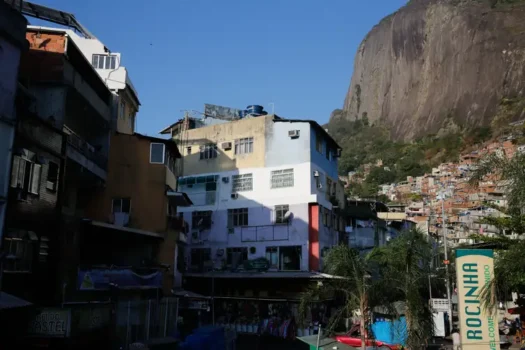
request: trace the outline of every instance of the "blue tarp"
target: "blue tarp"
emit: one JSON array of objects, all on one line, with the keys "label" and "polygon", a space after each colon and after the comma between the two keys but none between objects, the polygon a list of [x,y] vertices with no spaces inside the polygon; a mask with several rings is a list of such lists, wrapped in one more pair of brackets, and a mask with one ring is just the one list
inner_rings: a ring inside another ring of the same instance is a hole
[{"label": "blue tarp", "polygon": [[372,325],[372,329],[375,339],[390,344],[399,344],[405,346],[407,337],[406,320],[404,316],[399,319],[394,321],[384,321],[376,322]]},{"label": "blue tarp", "polygon": [[162,288],[162,273],[158,271],[148,274],[138,274],[130,269],[90,269],[86,270],[80,269],[78,272],[78,277],[77,281],[79,290],[108,290],[110,283],[114,284],[121,288],[132,287],[141,287]]},{"label": "blue tarp", "polygon": [[186,338],[184,342],[180,345],[179,350],[225,350],[225,333],[223,327],[207,326],[196,329],[191,335]]}]

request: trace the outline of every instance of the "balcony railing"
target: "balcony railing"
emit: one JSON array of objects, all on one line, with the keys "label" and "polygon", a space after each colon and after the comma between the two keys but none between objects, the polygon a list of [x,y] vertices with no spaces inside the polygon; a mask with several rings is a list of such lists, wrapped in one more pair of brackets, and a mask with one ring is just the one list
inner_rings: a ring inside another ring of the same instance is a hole
[{"label": "balcony railing", "polygon": [[289,240],[289,224],[277,224],[275,225],[247,226],[240,228],[241,238],[241,242],[251,242],[274,241],[284,241]]},{"label": "balcony railing", "polygon": [[64,125],[63,130],[67,135],[67,141],[69,145],[70,145],[78,151],[88,159],[104,170],[107,170],[107,157],[103,154],[101,152],[97,151],[95,147],[90,144],[81,137],[75,133],[71,129]]}]

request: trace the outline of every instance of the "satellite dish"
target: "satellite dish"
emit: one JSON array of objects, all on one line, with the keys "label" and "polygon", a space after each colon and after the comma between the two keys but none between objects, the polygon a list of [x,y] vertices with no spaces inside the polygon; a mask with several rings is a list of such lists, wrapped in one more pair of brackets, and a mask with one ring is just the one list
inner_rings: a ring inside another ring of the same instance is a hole
[{"label": "satellite dish", "polygon": [[292,216],[293,218],[293,213],[289,211],[287,211],[284,215],[283,219],[287,221],[291,220]]}]

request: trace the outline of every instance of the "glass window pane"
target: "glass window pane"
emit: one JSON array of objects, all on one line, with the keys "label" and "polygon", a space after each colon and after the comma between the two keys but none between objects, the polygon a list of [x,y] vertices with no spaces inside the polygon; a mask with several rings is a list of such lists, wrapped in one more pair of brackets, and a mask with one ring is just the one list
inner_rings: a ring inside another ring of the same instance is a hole
[{"label": "glass window pane", "polygon": [[100,69],[104,69],[104,56],[100,55],[99,54],[98,68]]},{"label": "glass window pane", "polygon": [[164,144],[160,143],[151,143],[150,154],[150,163],[152,163],[163,164],[164,158],[165,149],[164,148]]},{"label": "glass window pane", "polygon": [[97,68],[98,66],[98,55],[93,55],[92,58],[92,63],[93,67]]},{"label": "glass window pane", "polygon": [[111,64],[110,58],[109,56],[105,56],[105,69],[110,69],[110,62]]},{"label": "glass window pane", "polygon": [[111,56],[111,69],[115,69],[116,67],[116,56]]}]

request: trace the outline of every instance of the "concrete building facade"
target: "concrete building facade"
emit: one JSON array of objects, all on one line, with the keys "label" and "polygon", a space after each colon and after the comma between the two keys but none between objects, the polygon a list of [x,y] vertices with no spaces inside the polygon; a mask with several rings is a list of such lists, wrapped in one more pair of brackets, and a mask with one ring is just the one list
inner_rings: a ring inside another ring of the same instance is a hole
[{"label": "concrete building facade", "polygon": [[[270,261],[270,269],[280,271],[319,271],[322,267],[321,256],[325,251],[339,242],[339,236],[344,230],[343,222],[337,212],[344,204],[343,186],[338,180],[337,171],[338,145],[316,122],[307,120],[286,120],[273,115],[266,115],[206,124],[202,122],[192,123],[205,126],[194,128],[181,128],[174,134],[177,123],[164,130],[179,140],[179,148],[183,151],[182,168],[183,177],[179,178],[178,190],[187,194],[193,203],[192,207],[178,209],[189,228],[189,245],[186,251],[187,271],[200,272],[238,268],[247,260],[265,258]],[[181,120],[179,124],[191,124],[186,120]]]}]

